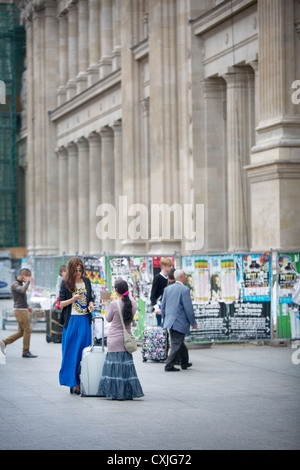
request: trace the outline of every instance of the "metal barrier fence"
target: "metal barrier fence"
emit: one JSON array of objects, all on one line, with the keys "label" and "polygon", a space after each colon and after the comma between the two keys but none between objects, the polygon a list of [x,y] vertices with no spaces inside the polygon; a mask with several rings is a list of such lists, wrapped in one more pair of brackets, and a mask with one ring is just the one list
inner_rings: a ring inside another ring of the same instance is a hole
[{"label": "metal barrier fence", "polygon": [[[198,328],[191,331],[188,341],[241,341],[273,338],[275,329],[277,338],[300,338],[300,323],[299,306],[293,303],[293,288],[300,274],[300,252],[285,252],[271,251],[260,253],[241,253],[197,254],[190,256],[183,256],[177,252],[172,255],[163,255],[172,258],[175,267],[184,269],[187,275],[187,285],[189,286]],[[140,255],[142,256],[108,255],[99,256],[80,256],[85,265],[86,275],[91,281],[96,300],[96,307],[101,311],[101,292],[113,290],[114,280],[120,276],[127,281],[131,295],[137,300],[139,305],[138,314],[135,320],[135,334],[141,338],[145,326],[152,326],[156,324],[156,319],[150,299],[153,277],[160,272],[159,264],[160,256]],[[49,308],[54,298],[50,296],[57,295],[56,288],[60,265],[67,265],[71,255],[66,256],[34,256],[22,260],[22,267],[28,267],[32,270],[33,283],[30,295],[31,302],[39,302],[43,309]]]}]

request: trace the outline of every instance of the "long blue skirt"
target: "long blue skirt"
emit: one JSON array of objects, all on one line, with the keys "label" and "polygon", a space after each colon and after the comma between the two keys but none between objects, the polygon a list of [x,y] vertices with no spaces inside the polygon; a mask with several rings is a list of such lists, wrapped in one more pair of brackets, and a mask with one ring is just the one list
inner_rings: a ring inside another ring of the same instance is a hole
[{"label": "long blue skirt", "polygon": [[59,380],[60,384],[70,387],[75,387],[80,383],[80,379],[79,375],[80,371],[80,365],[83,349],[91,344],[91,327],[88,315],[71,315],[67,328],[63,328],[62,343],[62,362],[59,374]]},{"label": "long blue skirt", "polygon": [[98,390],[98,394],[109,399],[123,400],[137,398],[144,396],[142,388],[137,375],[133,360],[133,356],[125,350],[120,352],[108,352],[105,360]]}]

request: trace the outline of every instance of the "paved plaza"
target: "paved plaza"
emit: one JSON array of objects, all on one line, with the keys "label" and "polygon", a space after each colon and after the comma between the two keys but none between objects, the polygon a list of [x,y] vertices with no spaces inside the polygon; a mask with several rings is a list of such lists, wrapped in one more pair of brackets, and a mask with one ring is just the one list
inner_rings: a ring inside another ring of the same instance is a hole
[{"label": "paved plaza", "polygon": [[[275,347],[246,344],[214,345],[208,349],[190,349],[190,357],[193,368],[175,373],[165,372],[163,364],[142,361],[140,349],[134,354],[135,366],[145,394],[143,398],[131,401],[110,401],[103,398],[92,398],[70,395],[68,388],[59,386],[58,379],[61,357],[61,344],[47,343],[43,332],[33,332],[30,349],[40,357],[33,359],[21,358],[22,339],[6,347],[7,357],[6,364],[0,366],[0,449],[56,449],[157,450],[230,449],[300,449],[300,408],[299,404],[300,364],[294,364],[292,359],[298,359],[297,350],[290,347]],[[0,331],[0,338],[6,338],[16,327],[11,325]],[[128,420],[132,423],[134,431],[128,432]]]}]

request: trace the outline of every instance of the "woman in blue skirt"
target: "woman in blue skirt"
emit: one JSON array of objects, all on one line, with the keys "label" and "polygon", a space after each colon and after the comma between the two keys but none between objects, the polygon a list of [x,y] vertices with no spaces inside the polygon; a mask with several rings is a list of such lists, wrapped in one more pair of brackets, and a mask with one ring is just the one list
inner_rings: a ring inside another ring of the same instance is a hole
[{"label": "woman in blue skirt", "polygon": [[132,355],[125,350],[124,343],[124,333],[121,321],[117,302],[120,302],[124,323],[127,331],[131,333],[131,325],[137,308],[137,304],[134,300],[129,298],[128,285],[126,281],[119,279],[115,283],[115,289],[118,299],[110,304],[108,311],[105,315],[105,318],[111,325],[108,331],[107,342],[107,353],[103,368],[102,375],[99,386],[98,393],[100,396],[104,396],[108,399],[126,400],[144,396],[142,388],[136,373]]},{"label": "woman in blue skirt", "polygon": [[60,384],[70,387],[70,392],[80,394],[80,383],[79,370],[83,349],[91,344],[91,312],[94,308],[93,303],[93,297],[90,280],[84,276],[85,271],[83,263],[80,258],[74,257],[69,261],[65,277],[61,285],[59,297],[60,297],[60,305],[62,308],[61,323],[63,324],[62,347],[62,362],[59,377]]}]

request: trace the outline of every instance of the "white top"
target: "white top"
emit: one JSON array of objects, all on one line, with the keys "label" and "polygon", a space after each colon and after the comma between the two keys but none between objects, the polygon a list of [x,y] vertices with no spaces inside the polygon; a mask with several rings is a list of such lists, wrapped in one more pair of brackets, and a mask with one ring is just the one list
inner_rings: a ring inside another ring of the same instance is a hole
[{"label": "white top", "polygon": [[84,315],[88,314],[87,305],[87,293],[86,288],[84,282],[82,283],[76,283],[75,286],[75,290],[73,293],[73,295],[83,292],[84,294],[81,298],[80,300],[76,300],[76,301],[72,303],[72,308],[71,315]]}]

